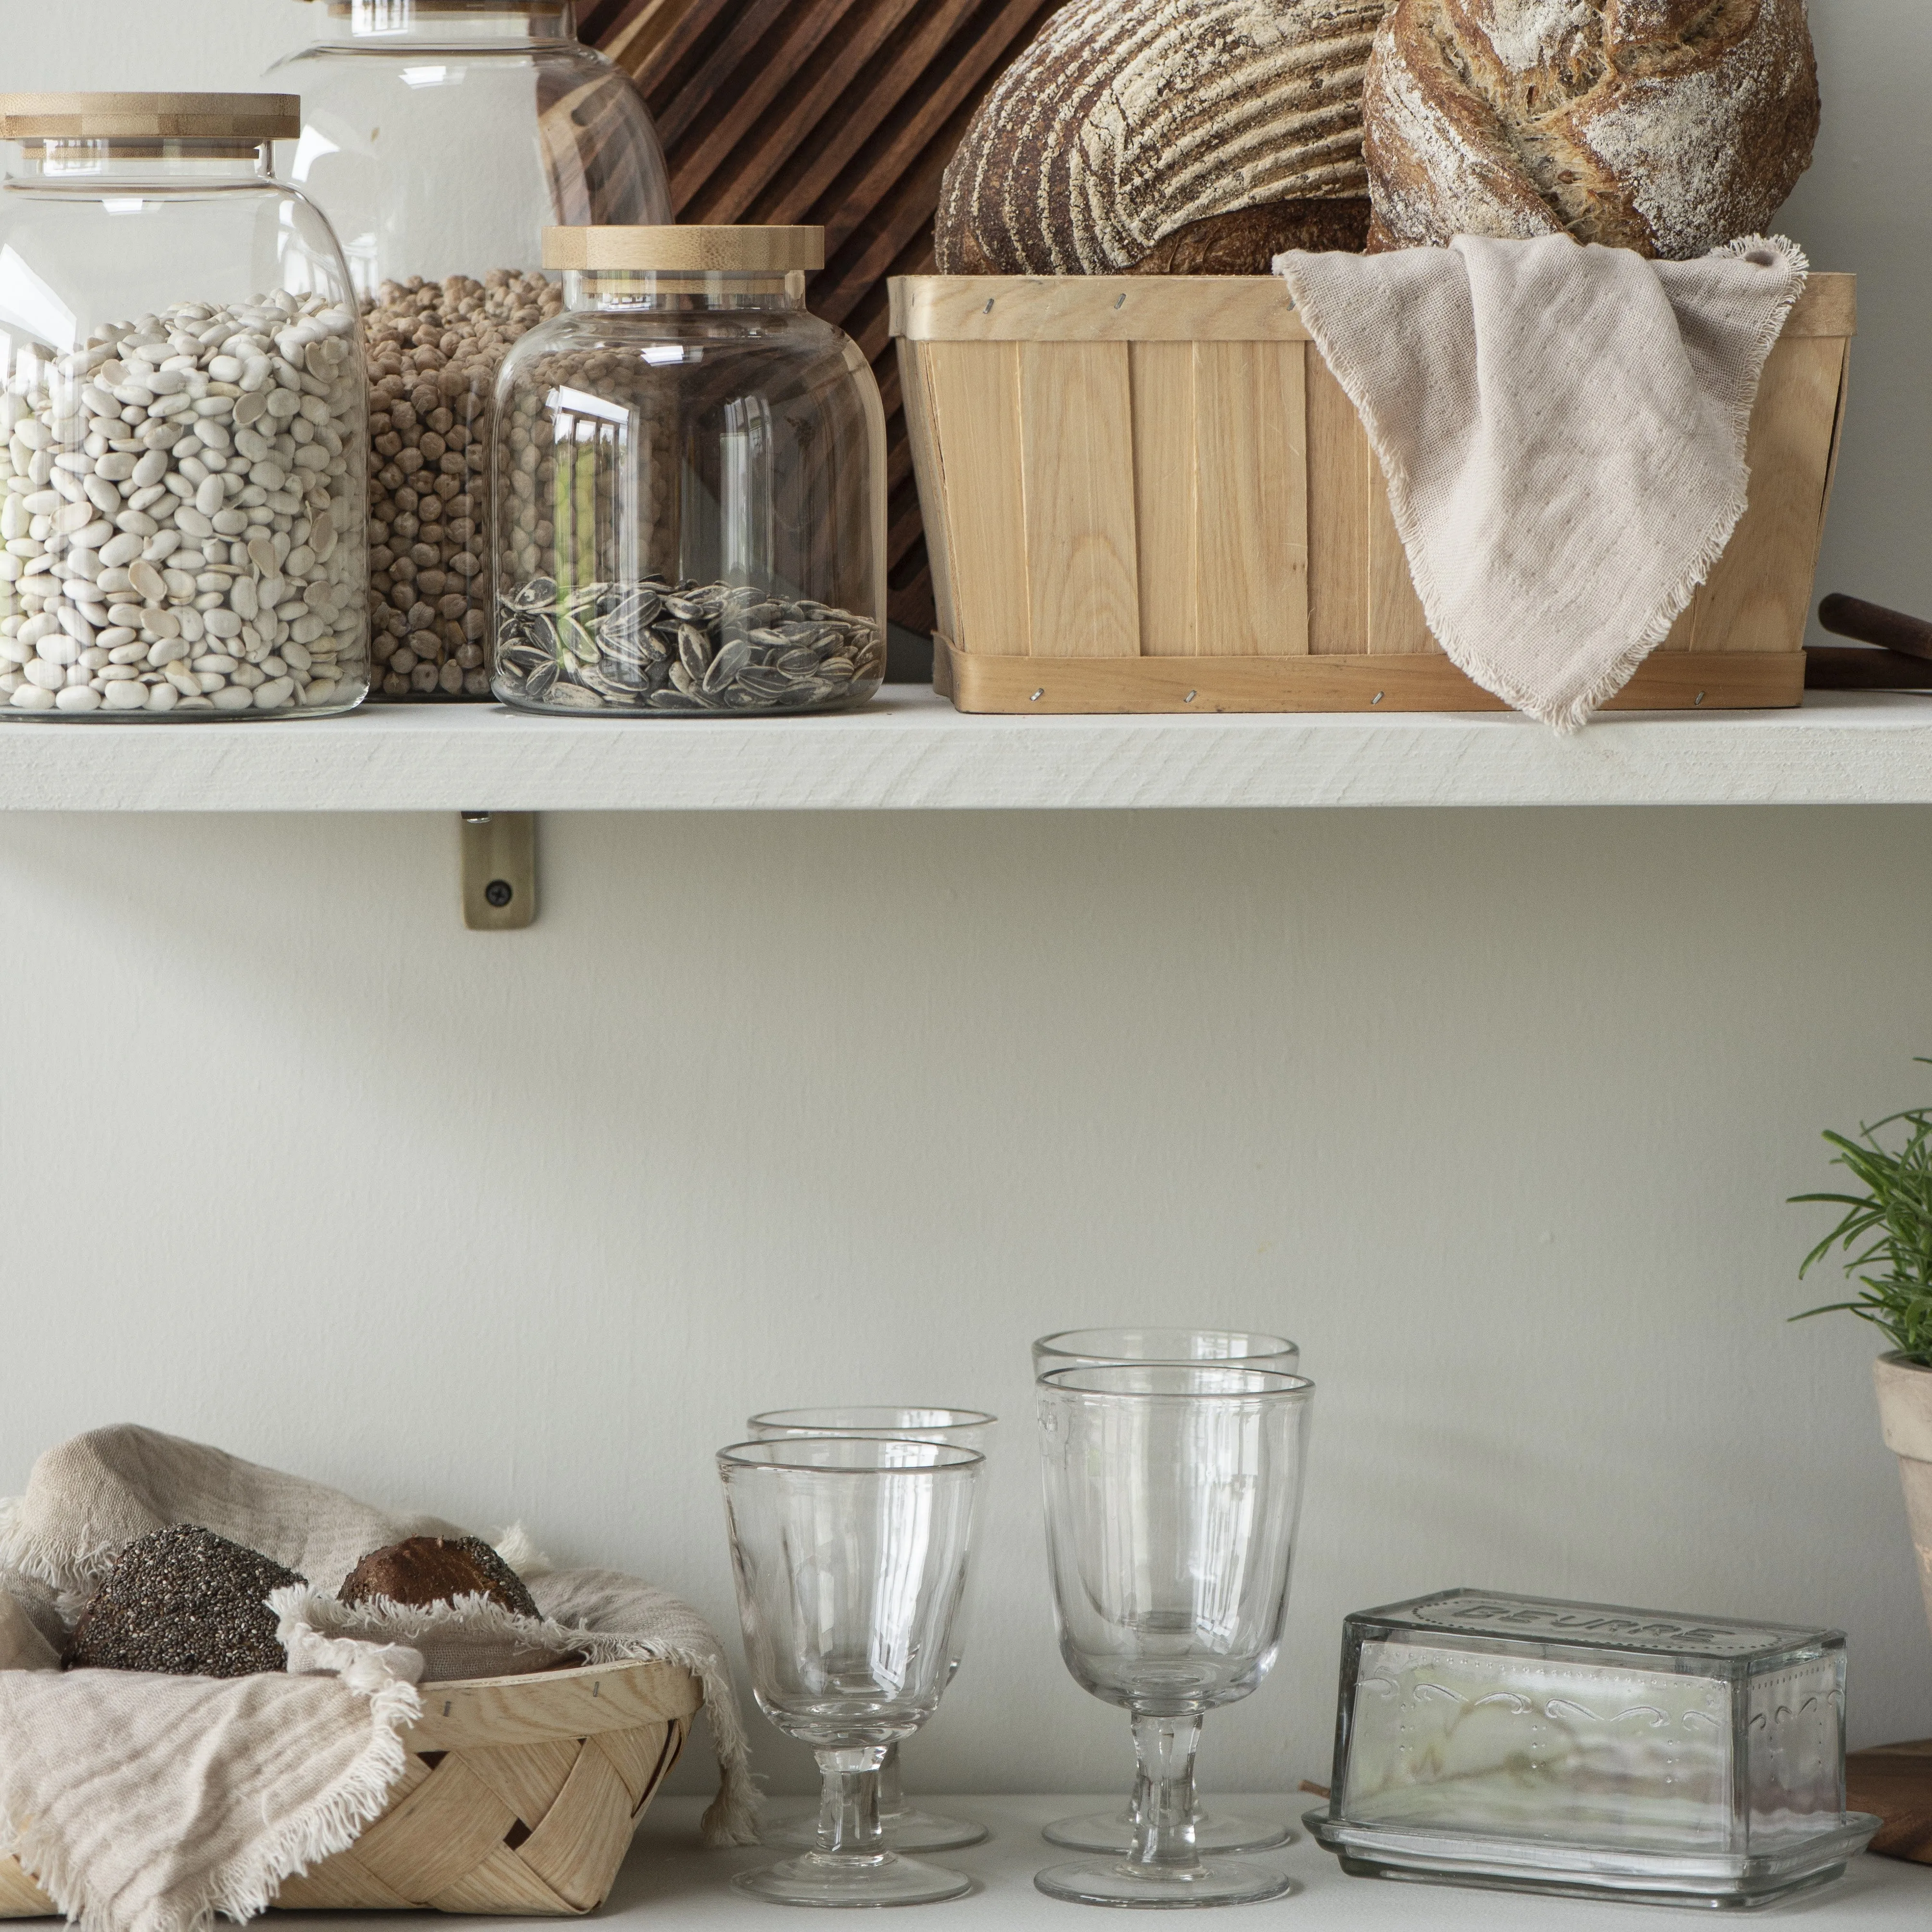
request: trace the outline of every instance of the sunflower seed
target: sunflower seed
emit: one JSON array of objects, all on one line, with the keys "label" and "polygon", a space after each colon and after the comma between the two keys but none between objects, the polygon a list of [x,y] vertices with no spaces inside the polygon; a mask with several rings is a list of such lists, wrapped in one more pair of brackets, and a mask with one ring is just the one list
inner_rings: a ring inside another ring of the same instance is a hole
[{"label": "sunflower seed", "polygon": [[507,700],[546,709],[644,710],[664,712],[776,711],[845,707],[872,694],[884,664],[883,638],[876,623],[812,599],[784,600],[755,585],[672,584],[654,575],[636,581],[560,585],[550,577],[533,576],[508,589],[498,601],[496,694]]}]

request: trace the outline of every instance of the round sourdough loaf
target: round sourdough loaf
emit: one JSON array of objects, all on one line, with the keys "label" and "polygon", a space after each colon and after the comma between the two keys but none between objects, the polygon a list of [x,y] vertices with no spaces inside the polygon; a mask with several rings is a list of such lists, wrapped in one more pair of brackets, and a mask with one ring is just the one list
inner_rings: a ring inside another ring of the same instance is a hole
[{"label": "round sourdough loaf", "polygon": [[1443,243],[1459,233],[1526,238],[1556,232],[1663,257],[1685,260],[1766,227],[1809,164],[1820,117],[1816,73],[1804,0],[1397,0],[1376,36],[1365,89],[1365,151],[1374,211],[1371,250]]},{"label": "round sourdough loaf", "polygon": [[937,266],[945,274],[1019,274],[1266,272],[1272,252],[1288,246],[1359,245],[1367,213],[1360,135],[1363,67],[1387,0],[1070,0],[1010,69],[980,110],[946,172],[936,226]]}]

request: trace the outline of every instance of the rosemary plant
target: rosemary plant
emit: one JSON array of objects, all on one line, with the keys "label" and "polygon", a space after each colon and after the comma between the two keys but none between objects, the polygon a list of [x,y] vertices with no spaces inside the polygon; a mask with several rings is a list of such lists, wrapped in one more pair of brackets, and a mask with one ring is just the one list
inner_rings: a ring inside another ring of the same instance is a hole
[{"label": "rosemary plant", "polygon": [[[1907,1109],[1863,1127],[1856,1138],[1828,1130],[1823,1138],[1837,1150],[1833,1163],[1845,1168],[1862,1191],[1855,1193],[1813,1193],[1791,1197],[1795,1203],[1828,1203],[1845,1210],[1840,1223],[1806,1256],[1799,1278],[1837,1248],[1844,1251],[1845,1274],[1858,1280],[1858,1298],[1806,1311],[1793,1320],[1829,1312],[1850,1312],[1881,1329],[1907,1360],[1932,1368],[1932,1108]],[[1900,1143],[1895,1150],[1880,1138],[1894,1128],[1903,1131],[1888,1137]]]}]

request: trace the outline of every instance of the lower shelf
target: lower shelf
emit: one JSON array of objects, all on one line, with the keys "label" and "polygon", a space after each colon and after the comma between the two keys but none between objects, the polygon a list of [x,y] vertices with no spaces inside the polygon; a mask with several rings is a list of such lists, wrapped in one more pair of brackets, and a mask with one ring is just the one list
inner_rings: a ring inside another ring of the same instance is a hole
[{"label": "lower shelf", "polygon": [[[1295,1882],[1293,1895],[1229,1920],[1230,1925],[1272,1926],[1284,1912],[1328,1932],[1606,1932],[1615,1923],[1634,1929],[1676,1922],[1598,1904],[1472,1889],[1351,1879],[1297,1827],[1296,1840],[1278,1852],[1251,1855],[1285,1869]],[[921,1796],[933,1809],[982,1821],[992,1830],[988,1843],[932,1858],[974,1879],[975,1893],[953,1902],[920,1906],[908,1925],[934,1932],[1071,1932],[1084,1909],[1049,1900],[1033,1888],[1035,1872],[1072,1855],[1044,1843],[1040,1829],[1054,1819],[1108,1808],[1109,1796]],[[728,1888],[731,1873],[784,1855],[767,1849],[706,1852],[697,1838],[700,1799],[660,1797],[645,1816],[631,1857],[600,1919],[634,1922],[640,1932],[768,1932],[784,1921],[771,1906],[740,1897]],[[1890,1860],[1862,1856],[1841,1879],[1780,1912],[1780,1919],[1797,1913],[1814,1932],[1923,1932],[1932,1903],[1932,1870]],[[1297,1818],[1311,1802],[1305,1796],[1280,1793],[1228,1798],[1226,1804],[1246,1814]],[[316,1932],[371,1932],[376,1923],[365,1915],[314,1913],[305,1922]],[[389,1932],[399,1919],[386,1915],[380,1932]],[[451,1925],[425,1915],[418,1924]]]},{"label": "lower shelf", "polygon": [[[935,686],[964,712],[975,713],[1387,712],[1468,712],[1508,709],[1440,655],[1357,656],[1211,656],[1065,658],[990,655],[960,651],[944,637],[935,637]],[[1785,708],[1802,703],[1804,686],[1804,654],[1658,652],[1647,660],[1606,709],[1611,711]]]}]

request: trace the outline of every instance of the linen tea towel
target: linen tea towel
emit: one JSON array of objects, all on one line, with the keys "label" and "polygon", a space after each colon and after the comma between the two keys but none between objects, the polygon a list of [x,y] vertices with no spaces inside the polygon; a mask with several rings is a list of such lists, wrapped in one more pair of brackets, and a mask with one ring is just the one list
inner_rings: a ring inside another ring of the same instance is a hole
[{"label": "linen tea towel", "polygon": [[1459,236],[1446,248],[1414,248],[1370,256],[1288,252],[1274,261],[1328,365],[1358,410],[1388,482],[1390,506],[1430,628],[1452,662],[1484,688],[1566,734],[1616,694],[1673,626],[1722,553],[1747,504],[1747,433],[1762,367],[1807,280],[1805,258],[1791,242],[1753,237],[1691,262],[1658,261],[1556,235],[1527,241]]}]

